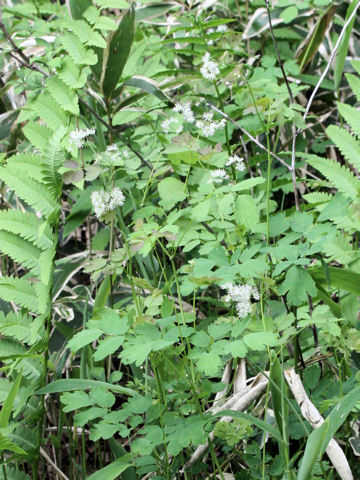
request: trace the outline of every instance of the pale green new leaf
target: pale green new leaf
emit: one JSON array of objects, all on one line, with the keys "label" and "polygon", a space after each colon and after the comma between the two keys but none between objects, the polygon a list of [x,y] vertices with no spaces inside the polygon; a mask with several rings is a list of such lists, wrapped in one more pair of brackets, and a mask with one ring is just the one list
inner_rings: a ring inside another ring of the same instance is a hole
[{"label": "pale green new leaf", "polygon": [[[327,128],[326,133],[333,141],[347,160],[358,170],[360,171],[360,142],[349,132],[343,128],[333,125],[332,125]],[[353,122],[360,131],[360,123],[358,124],[360,120],[360,113],[353,109],[357,113],[359,118],[356,120],[356,116],[352,117]]]},{"label": "pale green new leaf", "polygon": [[79,109],[77,97],[74,91],[69,88],[60,78],[53,76],[48,80],[47,85],[48,89],[50,93],[53,98],[62,109],[71,113],[75,115],[79,115]]},{"label": "pale green new leaf", "polygon": [[86,329],[81,331],[74,335],[74,337],[68,342],[67,346],[74,352],[75,352],[79,350],[86,345],[90,344],[91,343],[95,340],[99,338],[103,333],[102,330],[96,329]]},{"label": "pale green new leaf", "polygon": [[39,313],[38,310],[38,299],[36,295],[35,290],[31,283],[23,278],[5,277],[0,278],[0,298],[8,302],[13,302],[33,312]]},{"label": "pale green new leaf", "polygon": [[348,198],[355,199],[359,196],[359,181],[351,171],[344,166],[343,168],[338,162],[332,160],[319,157],[315,155],[303,154],[302,155],[310,165],[320,171],[323,176],[336,188]]}]

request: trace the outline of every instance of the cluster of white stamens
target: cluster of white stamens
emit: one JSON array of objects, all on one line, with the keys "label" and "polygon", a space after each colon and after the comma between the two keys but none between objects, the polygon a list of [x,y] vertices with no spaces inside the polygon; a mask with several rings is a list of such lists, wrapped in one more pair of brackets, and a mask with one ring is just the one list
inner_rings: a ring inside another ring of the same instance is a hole
[{"label": "cluster of white stamens", "polygon": [[202,117],[202,120],[198,120],[196,123],[197,128],[201,129],[201,134],[206,137],[209,137],[214,135],[217,130],[224,128],[226,124],[226,120],[222,119],[219,121],[212,120],[214,115],[212,112],[205,112]]},{"label": "cluster of white stamens", "polygon": [[181,124],[177,118],[172,117],[168,119],[165,119],[161,124],[162,130],[163,128],[164,133],[174,132],[178,134],[182,132],[183,128]]},{"label": "cluster of white stamens", "polygon": [[226,165],[226,166],[230,166],[234,164],[235,164],[235,166],[236,170],[240,171],[244,171],[246,167],[245,166],[244,160],[245,159],[241,158],[235,154],[235,155],[229,157],[227,162]]},{"label": "cluster of white stamens", "polygon": [[115,186],[110,192],[102,191],[96,191],[92,192],[91,196],[91,200],[96,216],[99,218],[106,213],[111,211],[118,207],[123,205],[125,201],[125,197],[121,189]]},{"label": "cluster of white stamens", "polygon": [[70,132],[69,137],[70,144],[73,144],[78,149],[82,148],[85,142],[87,137],[91,135],[95,135],[96,132],[95,129],[87,129],[83,130],[79,129],[77,129]]},{"label": "cluster of white stamens", "polygon": [[205,80],[206,79],[212,81],[216,79],[217,75],[219,75],[220,71],[217,63],[211,59],[210,53],[206,52],[202,58],[202,62],[203,64],[201,68],[200,69],[201,74]]},{"label": "cluster of white stamens", "polygon": [[196,120],[192,111],[190,102],[186,102],[188,103],[176,103],[173,109],[174,112],[179,113],[181,114],[186,122],[192,123]]},{"label": "cluster of white stamens", "polygon": [[228,292],[225,298],[225,301],[232,301],[236,303],[236,309],[237,313],[240,318],[246,318],[246,316],[252,312],[251,298],[257,301],[260,299],[260,295],[256,287],[254,287],[248,284],[238,285],[228,282],[220,287]]},{"label": "cluster of white stamens", "polygon": [[225,170],[221,169],[217,169],[210,172],[210,177],[208,181],[209,184],[214,183],[218,184],[222,183],[222,181],[229,178]]}]

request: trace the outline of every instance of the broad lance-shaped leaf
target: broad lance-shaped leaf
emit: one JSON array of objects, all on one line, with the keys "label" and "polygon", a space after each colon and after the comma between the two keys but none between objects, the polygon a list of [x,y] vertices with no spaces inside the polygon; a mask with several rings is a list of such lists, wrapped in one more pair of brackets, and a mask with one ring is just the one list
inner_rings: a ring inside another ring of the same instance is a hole
[{"label": "broad lance-shaped leaf", "polygon": [[105,467],[101,468],[101,469],[91,475],[87,477],[87,480],[113,480],[119,478],[120,474],[133,465],[131,463],[127,463],[131,456],[131,454],[128,454],[123,457],[121,457]]},{"label": "broad lance-shaped leaf", "polygon": [[91,6],[92,6],[92,1],[90,0],[69,0],[69,7],[71,15],[73,19],[79,19],[81,18],[83,13]]},{"label": "broad lance-shaped leaf", "polygon": [[336,11],[336,7],[330,6],[324,14],[317,23],[315,28],[300,46],[297,52],[297,61],[300,66],[301,72],[307,64],[311,61],[314,56],[318,51],[319,47],[322,42],[328,28]]},{"label": "broad lance-shaped leaf", "polygon": [[360,274],[356,272],[344,268],[334,267],[329,266],[326,271],[321,267],[317,267],[309,268],[308,271],[315,281],[320,284],[324,286],[330,285],[334,288],[336,288],[353,293],[358,296],[360,296]]},{"label": "broad lance-shaped leaf", "polygon": [[133,77],[125,81],[123,85],[133,86],[138,88],[149,94],[151,94],[157,97],[166,103],[170,101],[169,97],[164,94],[157,82],[149,78],[144,77],[140,76],[133,76]]},{"label": "broad lance-shaped leaf", "polygon": [[[311,472],[317,458],[322,456],[326,449],[330,441],[336,432],[345,421],[350,412],[359,401],[360,399],[360,387],[356,387],[341,399],[328,416],[320,427],[312,432],[308,438],[305,450],[297,478],[297,480],[307,480],[310,478]],[[349,478],[347,475],[342,478]]]},{"label": "broad lance-shaped leaf", "polygon": [[[334,70],[334,86],[337,91],[340,85],[345,63],[346,57],[348,50],[353,27],[357,15],[355,15],[348,26],[340,44],[338,50],[336,58],[336,62]],[[353,12],[356,7],[358,3],[358,0],[353,0],[348,7],[345,20],[347,20]]]},{"label": "broad lance-shaped leaf", "polygon": [[123,71],[127,60],[129,56],[134,37],[134,32],[135,10],[133,5],[126,13],[115,32],[110,33],[107,42],[107,46],[104,50],[96,49],[98,56],[98,63],[93,70],[94,74],[98,77],[100,72],[99,68],[101,64],[100,86],[106,98],[110,100]]}]

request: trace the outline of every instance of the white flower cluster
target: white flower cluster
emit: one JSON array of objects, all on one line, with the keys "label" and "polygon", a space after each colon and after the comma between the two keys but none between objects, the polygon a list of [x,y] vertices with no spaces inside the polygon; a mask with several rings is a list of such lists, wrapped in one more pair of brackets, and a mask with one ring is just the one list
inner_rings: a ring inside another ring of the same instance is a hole
[{"label": "white flower cluster", "polygon": [[164,133],[168,133],[172,131],[178,134],[182,132],[183,128],[178,119],[173,117],[170,118],[165,120],[161,123],[162,130],[163,128]]},{"label": "white flower cluster", "polygon": [[92,192],[91,196],[91,200],[96,216],[99,218],[106,213],[111,211],[118,207],[123,205],[125,201],[125,197],[121,189],[116,187],[110,192],[100,191],[96,191]]},{"label": "white flower cluster", "polygon": [[215,134],[216,131],[220,129],[225,127],[226,123],[226,119],[222,119],[219,121],[214,121],[213,118],[214,114],[211,112],[205,112],[202,117],[202,120],[198,120],[195,125],[201,130],[201,134],[206,137],[209,137]]},{"label": "white flower cluster", "polygon": [[106,152],[109,153],[114,152],[118,152],[118,145],[116,144],[112,144],[108,146],[107,147]]},{"label": "white flower cluster", "polygon": [[209,184],[215,183],[218,184],[222,183],[222,181],[229,178],[225,170],[221,169],[217,169],[210,172],[210,177],[208,181]]},{"label": "white flower cluster", "polygon": [[252,309],[251,302],[251,298],[257,301],[261,299],[257,288],[252,286],[248,284],[240,285],[235,285],[229,282],[220,287],[228,292],[225,298],[225,301],[232,301],[236,302],[236,307],[237,313],[240,318],[246,318],[247,315],[251,313]]},{"label": "white flower cluster", "polygon": [[203,64],[200,70],[201,74],[203,78],[211,81],[215,80],[217,76],[220,72],[218,65],[215,61],[212,60],[209,52],[206,52],[202,58],[202,62]]},{"label": "white flower cluster", "polygon": [[[185,103],[176,103],[173,109],[174,112],[182,115],[184,121],[191,123],[195,122],[195,118],[191,106],[190,102]],[[170,133],[168,132],[173,131],[177,134],[181,133],[183,129],[180,119],[173,117],[165,120],[161,123],[162,130],[163,128],[164,133]]]},{"label": "white flower cluster", "polygon": [[174,112],[182,114],[184,120],[190,123],[192,123],[196,120],[192,111],[190,102],[186,102],[188,103],[176,103],[173,109]]},{"label": "white flower cluster", "polygon": [[240,171],[244,171],[246,167],[245,166],[244,160],[245,159],[241,158],[235,154],[235,155],[229,157],[227,163],[226,161],[226,166],[230,166],[234,164],[235,164],[235,166],[236,170]]},{"label": "white flower cluster", "polygon": [[81,149],[83,146],[87,137],[91,135],[95,135],[96,132],[95,129],[86,129],[84,130],[78,129],[71,131],[69,135],[70,143],[76,146],[77,149]]}]

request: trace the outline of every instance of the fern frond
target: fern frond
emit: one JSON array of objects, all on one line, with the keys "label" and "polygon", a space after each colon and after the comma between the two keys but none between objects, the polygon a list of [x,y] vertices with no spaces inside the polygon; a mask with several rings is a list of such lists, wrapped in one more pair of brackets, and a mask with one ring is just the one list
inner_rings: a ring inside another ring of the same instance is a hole
[{"label": "fern frond", "polygon": [[43,366],[41,361],[36,358],[24,358],[17,364],[16,369],[18,371],[22,371],[24,377],[35,382],[38,380],[43,372]]},{"label": "fern frond", "polygon": [[89,67],[79,68],[73,61],[70,57],[65,57],[62,61],[61,69],[58,70],[58,75],[61,80],[68,86],[73,89],[82,88],[86,83],[89,72]]},{"label": "fern frond", "polygon": [[360,102],[360,81],[359,77],[349,73],[348,73],[346,74],[345,75],[347,80],[350,86],[358,101]]},{"label": "fern frond", "polygon": [[349,198],[340,193],[336,193],[321,212],[318,218],[318,222],[326,222],[330,220],[336,225],[337,229],[352,233],[356,231],[360,231],[360,206],[359,202],[355,202]]},{"label": "fern frond", "polygon": [[[32,242],[38,247],[43,250],[51,248],[53,245],[54,239],[51,230],[51,228],[35,215],[28,212],[23,212],[19,210],[10,209],[0,211],[0,228],[14,234],[19,235],[23,238]],[[41,234],[39,233],[41,228]]]},{"label": "fern frond", "polygon": [[44,120],[47,125],[51,129],[56,132],[60,128],[64,127],[67,123],[68,119],[68,114],[62,109],[57,104],[50,96],[46,95],[39,95],[36,100],[32,105],[32,107],[39,117]]},{"label": "fern frond", "polygon": [[10,167],[14,166],[25,173],[28,176],[42,183],[41,165],[40,156],[38,155],[34,155],[27,153],[21,153],[11,156],[7,161],[7,165]]},{"label": "fern frond", "polygon": [[62,35],[61,39],[63,46],[65,50],[71,57],[75,64],[80,65],[95,65],[97,62],[97,56],[92,49],[86,49],[82,43],[76,35],[69,33]]},{"label": "fern frond", "polygon": [[49,128],[44,125],[42,125],[38,122],[30,121],[23,128],[23,133],[34,147],[41,152],[44,153],[49,140],[51,138],[52,132]]},{"label": "fern frond", "polygon": [[38,313],[38,299],[36,295],[35,290],[32,284],[23,278],[6,277],[2,277],[0,280],[0,297],[5,301],[14,303],[28,309],[30,311]]},{"label": "fern frond", "polygon": [[26,353],[26,347],[18,342],[14,340],[10,339],[1,339],[0,359],[4,359],[18,356]]},{"label": "fern frond", "polygon": [[344,118],[346,121],[350,126],[352,130],[356,135],[360,136],[360,111],[350,105],[343,103],[338,102],[338,109],[340,113]]},{"label": "fern frond", "polygon": [[42,164],[43,166],[42,171],[44,183],[46,184],[50,193],[56,197],[62,192],[62,177],[58,169],[63,165],[65,158],[64,151],[60,145],[62,139],[66,133],[65,127],[63,127],[58,129],[51,138],[48,146],[46,154],[43,159]]},{"label": "fern frond", "polygon": [[301,154],[311,166],[320,171],[323,176],[331,183],[331,185],[343,193],[345,197],[353,199],[359,198],[360,188],[360,182],[348,168],[342,166],[337,162],[309,154]]},{"label": "fern frond", "polygon": [[360,171],[360,142],[354,137],[348,131],[343,128],[338,127],[334,125],[330,125],[326,130],[327,134],[339,149],[343,155],[356,169]]},{"label": "fern frond", "polygon": [[4,335],[15,339],[20,342],[29,344],[30,340],[31,334],[30,326],[32,322],[32,318],[30,315],[12,312],[8,313],[6,316],[0,311],[0,332]]},{"label": "fern frond", "polygon": [[25,201],[30,206],[46,215],[50,214],[54,210],[57,205],[56,200],[50,193],[45,186],[27,176],[26,172],[22,171],[17,168],[2,167],[0,170],[0,177],[10,188],[14,190],[17,196]]},{"label": "fern frond", "polygon": [[47,87],[52,97],[62,109],[71,113],[75,115],[79,115],[79,111],[78,100],[76,95],[74,91],[69,88],[60,78],[54,76],[49,79],[47,83]]},{"label": "fern frond", "polygon": [[101,48],[106,48],[106,43],[102,36],[98,32],[94,31],[86,21],[82,20],[78,20],[68,21],[68,20],[64,23],[64,27],[68,29],[74,33],[79,39],[83,43],[91,46],[95,46]]},{"label": "fern frond", "polygon": [[38,263],[42,250],[29,241],[17,235],[8,232],[4,230],[0,230],[0,251],[4,254],[8,255],[11,259],[29,269],[33,268],[38,267]]}]

